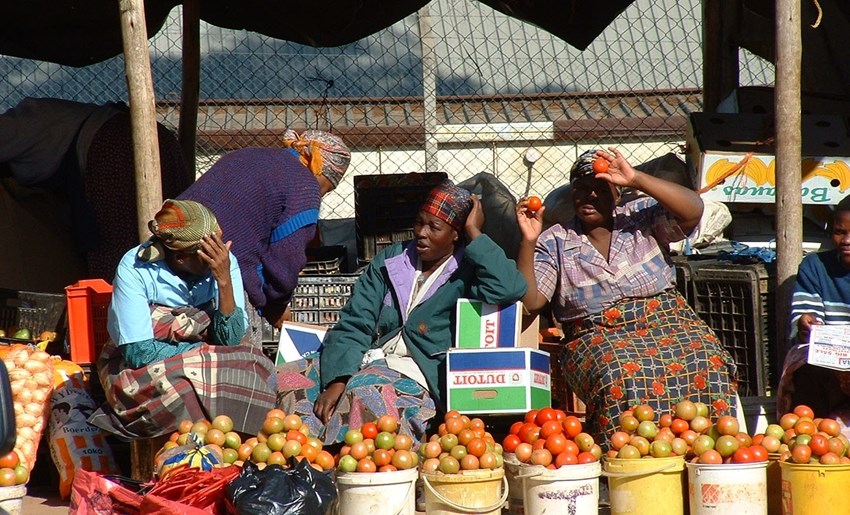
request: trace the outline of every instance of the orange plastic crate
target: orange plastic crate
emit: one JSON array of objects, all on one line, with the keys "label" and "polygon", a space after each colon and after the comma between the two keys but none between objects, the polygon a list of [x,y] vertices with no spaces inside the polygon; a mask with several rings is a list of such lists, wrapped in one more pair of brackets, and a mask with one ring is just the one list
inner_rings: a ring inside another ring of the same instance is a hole
[{"label": "orange plastic crate", "polygon": [[95,363],[108,337],[107,328],[107,315],[113,289],[111,285],[102,279],[86,279],[65,288],[67,303],[68,328],[71,360],[79,364]]}]

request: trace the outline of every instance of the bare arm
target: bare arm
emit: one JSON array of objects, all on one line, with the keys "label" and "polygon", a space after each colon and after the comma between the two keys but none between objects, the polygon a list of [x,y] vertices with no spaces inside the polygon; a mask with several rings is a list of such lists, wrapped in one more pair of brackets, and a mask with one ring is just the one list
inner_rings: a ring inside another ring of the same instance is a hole
[{"label": "bare arm", "polygon": [[517,257],[517,267],[528,284],[528,289],[521,301],[530,312],[537,312],[546,305],[548,299],[538,291],[534,267],[534,254],[537,240],[542,231],[542,217],[545,207],[541,207],[537,212],[531,212],[527,207],[527,199],[522,199],[516,206],[517,221],[522,235]]},{"label": "bare arm", "polygon": [[618,150],[609,147],[610,154],[603,151],[597,151],[596,156],[610,161],[608,171],[595,176],[617,186],[636,189],[654,198],[671,213],[684,233],[689,234],[698,224],[702,216],[704,207],[702,199],[693,191],[685,187],[669,181],[652,176],[636,170],[631,166]]},{"label": "bare arm", "polygon": [[199,253],[200,257],[208,264],[218,287],[219,303],[218,310],[223,314],[228,315],[234,312],[236,305],[230,271],[230,261],[229,254],[232,243],[231,241],[224,243],[218,234],[204,236],[201,242],[201,249]]}]

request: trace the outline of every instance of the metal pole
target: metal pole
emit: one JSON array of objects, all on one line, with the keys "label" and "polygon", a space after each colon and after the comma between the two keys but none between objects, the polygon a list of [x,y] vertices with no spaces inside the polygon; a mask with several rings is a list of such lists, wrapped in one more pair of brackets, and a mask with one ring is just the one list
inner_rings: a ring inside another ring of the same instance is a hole
[{"label": "metal pole", "polygon": [[775,99],[776,129],[776,196],[777,230],[777,274],[776,311],[778,356],[784,356],[790,320],[788,316],[792,292],[798,266],[802,258],[801,140],[801,67],[802,55],[801,0],[776,0],[776,76]]},{"label": "metal pole", "polygon": [[147,224],[159,208],[162,202],[160,159],[157,132],[155,103],[143,0],[119,0],[120,14],[125,62],[125,73],[128,87],[134,157],[137,206],[137,227],[140,242],[149,236]]},{"label": "metal pole", "polygon": [[425,138],[425,172],[438,172],[438,143],[436,137],[437,118],[436,111],[437,107],[436,96],[436,65],[435,36],[431,22],[429,8],[426,4],[418,12],[421,45],[423,80],[423,111]]}]

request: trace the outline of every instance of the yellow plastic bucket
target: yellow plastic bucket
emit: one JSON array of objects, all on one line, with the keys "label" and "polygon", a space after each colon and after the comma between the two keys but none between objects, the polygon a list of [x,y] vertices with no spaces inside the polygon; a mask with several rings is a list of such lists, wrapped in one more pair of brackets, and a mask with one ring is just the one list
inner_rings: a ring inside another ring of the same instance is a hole
[{"label": "yellow plastic bucket", "polygon": [[606,458],[603,462],[602,475],[608,478],[610,510],[611,515],[642,515],[654,513],[669,515],[683,515],[686,478],[684,474],[685,460],[683,455],[664,458],[630,459]]},{"label": "yellow plastic bucket", "polygon": [[836,514],[845,514],[850,513],[850,495],[848,495],[848,485],[850,485],[850,465],[841,464],[831,465],[809,464],[798,464],[787,462],[780,462],[782,486],[782,505],[784,515],[804,515],[825,513]]},{"label": "yellow plastic bucket", "polygon": [[779,459],[780,453],[770,453],[767,468],[767,491],[768,515],[782,515],[782,484],[781,471]]},{"label": "yellow plastic bucket", "polygon": [[457,474],[423,473],[422,477],[424,486],[426,505],[426,515],[452,515],[460,513],[473,513],[481,515],[500,515],[503,507],[508,497],[508,487],[504,469],[500,468],[493,470],[483,470],[465,471]]},{"label": "yellow plastic bucket", "polygon": [[338,473],[335,478],[338,492],[337,515],[377,515],[381,514],[394,515],[415,515],[415,483],[419,476],[418,468],[388,472],[362,473],[355,472],[345,473]]},{"label": "yellow plastic bucket", "polygon": [[768,462],[728,464],[711,464],[687,463],[688,474],[690,515],[713,515],[718,514],[741,515],[767,515],[767,477],[766,473]]},{"label": "yellow plastic bucket", "polygon": [[599,510],[599,477],[601,473],[601,465],[598,461],[592,463],[568,465],[552,470],[539,466],[525,466],[518,477],[522,479],[523,485],[524,511],[525,515],[563,514],[580,515],[597,515]]}]

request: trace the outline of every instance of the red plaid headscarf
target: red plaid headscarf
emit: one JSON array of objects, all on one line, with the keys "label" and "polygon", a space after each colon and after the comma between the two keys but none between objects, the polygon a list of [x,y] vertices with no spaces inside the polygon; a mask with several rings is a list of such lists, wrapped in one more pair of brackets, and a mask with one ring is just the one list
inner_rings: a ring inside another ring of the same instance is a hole
[{"label": "red plaid headscarf", "polygon": [[421,211],[429,213],[443,220],[456,230],[461,231],[472,208],[472,203],[469,192],[455,185],[448,178],[435,188],[431,190],[422,207]]}]

